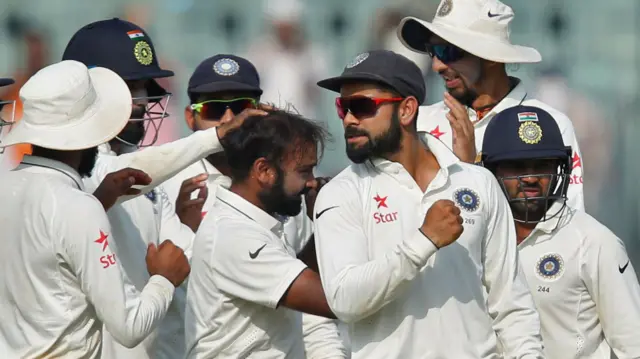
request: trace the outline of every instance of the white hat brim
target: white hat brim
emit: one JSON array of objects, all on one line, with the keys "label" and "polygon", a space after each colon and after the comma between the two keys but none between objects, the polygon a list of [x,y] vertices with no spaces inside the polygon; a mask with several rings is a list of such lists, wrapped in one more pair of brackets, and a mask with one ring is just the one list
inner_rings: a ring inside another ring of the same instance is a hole
[{"label": "white hat brim", "polygon": [[67,151],[88,149],[110,141],[125,127],[130,117],[132,109],[132,99],[130,91],[124,80],[114,72],[105,68],[96,67],[89,70],[89,74],[96,93],[96,99],[92,105],[78,117],[63,126],[50,126],[34,125],[34,121],[30,121],[30,116],[46,116],[46,113],[24,113],[22,118],[2,140],[0,147],[5,147],[17,144],[29,144],[49,149]]},{"label": "white hat brim", "polygon": [[[413,17],[407,17],[402,19],[397,29],[397,35],[404,46],[416,52],[425,54],[427,53],[424,47],[431,33],[436,35],[459,48],[480,58],[500,63],[536,63],[542,60],[540,53],[534,48],[511,44],[496,38],[462,28],[458,28],[444,24],[432,23]],[[407,25],[411,31],[416,31],[416,25],[419,25],[424,32],[424,36],[425,42],[419,46],[414,41],[407,39]]]}]

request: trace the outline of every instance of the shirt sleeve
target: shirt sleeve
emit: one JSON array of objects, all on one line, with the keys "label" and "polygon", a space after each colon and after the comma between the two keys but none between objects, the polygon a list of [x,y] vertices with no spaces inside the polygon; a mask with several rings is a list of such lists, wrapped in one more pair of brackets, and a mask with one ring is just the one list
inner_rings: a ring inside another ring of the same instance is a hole
[{"label": "shirt sleeve", "polygon": [[[71,270],[77,277],[82,291],[94,308],[97,316],[115,339],[126,347],[131,348],[139,344],[163,319],[171,303],[175,287],[163,276],[153,275],[140,293],[131,285],[124,285],[130,283],[120,265],[113,249],[116,241],[111,238],[112,234],[106,214],[100,203],[94,197],[87,196],[69,202],[64,213],[65,218],[58,222],[61,226],[60,235],[62,246],[61,250]],[[131,295],[126,295],[125,290],[136,291]],[[78,218],[90,218],[91,220],[78,220]]]},{"label": "shirt sleeve", "polygon": [[567,118],[561,131],[565,144],[572,147],[572,170],[570,178],[570,183],[567,194],[568,201],[568,205],[572,208],[585,211],[583,176],[584,172],[583,167],[583,159],[577,139],[574,128],[570,120]]},{"label": "shirt sleeve", "polygon": [[[248,226],[247,222],[224,218],[218,221],[215,227],[213,238],[203,239],[213,241],[213,250],[210,262],[213,272],[213,280],[217,288],[230,295],[271,308],[276,308],[286,291],[303,270],[307,268],[305,264],[287,251],[284,242],[280,243],[271,239],[270,235],[253,226]],[[202,234],[207,237],[211,234]]]},{"label": "shirt sleeve", "polygon": [[340,337],[336,323],[334,320],[309,314],[302,313],[303,334],[306,356],[307,359],[346,359],[348,358],[346,349]]},{"label": "shirt sleeve", "polygon": [[583,272],[585,285],[596,304],[599,319],[608,343],[618,358],[623,359],[640,358],[640,340],[638,340],[640,331],[640,286],[635,272],[622,241],[605,227],[600,230],[589,228],[583,246],[586,250],[581,265]]},{"label": "shirt sleeve", "polygon": [[[197,131],[190,135],[179,140],[158,146],[147,147],[141,150],[116,156],[110,161],[108,171],[102,174],[100,181],[108,174],[128,167],[144,171],[151,177],[152,181],[148,186],[135,186],[143,195],[195,162],[213,153],[222,152],[223,148],[218,138],[216,127],[207,130]],[[117,203],[121,203],[141,194],[119,197]]]},{"label": "shirt sleeve", "polygon": [[416,228],[393,250],[382,257],[373,259],[369,258],[368,239],[363,226],[362,206],[357,187],[343,179],[333,179],[321,189],[316,200],[314,228],[317,258],[324,290],[330,307],[339,319],[347,323],[355,322],[373,314],[395,299],[402,284],[413,279],[428,260],[437,250],[433,243]]},{"label": "shirt sleeve", "polygon": [[162,207],[161,209],[162,213],[160,228],[160,237],[159,242],[161,243],[165,240],[169,239],[177,246],[183,250],[187,258],[190,260],[192,255],[193,242],[195,237],[194,232],[187,226],[181,222],[175,211],[175,207],[164,190],[163,185],[156,188]]},{"label": "shirt sleeve", "polygon": [[487,231],[483,246],[482,257],[484,268],[483,281],[488,293],[487,302],[489,314],[493,319],[493,326],[502,344],[506,357],[513,358],[544,358],[539,316],[536,310],[517,252],[517,240],[512,212],[502,191],[493,175],[488,175],[487,227]]}]

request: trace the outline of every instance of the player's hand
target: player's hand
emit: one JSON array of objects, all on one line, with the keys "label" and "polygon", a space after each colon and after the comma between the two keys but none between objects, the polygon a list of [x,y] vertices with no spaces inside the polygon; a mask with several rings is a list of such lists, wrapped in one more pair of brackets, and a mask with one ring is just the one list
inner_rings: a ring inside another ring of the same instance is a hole
[{"label": "player's hand", "polygon": [[306,195],[305,193],[305,199],[308,217],[313,220],[314,216],[313,217],[315,202],[320,189],[332,178],[328,177],[319,177],[315,179],[314,185],[311,189]]},{"label": "player's hand", "polygon": [[153,243],[149,244],[146,257],[147,268],[150,276],[156,275],[160,275],[164,277],[177,287],[186,279],[190,272],[190,265],[182,249],[175,246],[170,240],[166,240],[156,247]]},{"label": "player's hand", "polygon": [[223,118],[221,122],[217,127],[217,132],[219,140],[223,140],[226,134],[232,130],[242,125],[246,118],[253,116],[266,116],[268,111],[274,108],[270,105],[260,104],[258,108],[249,108],[244,110],[231,118],[227,119]]},{"label": "player's hand", "polygon": [[467,109],[460,102],[447,92],[445,92],[444,99],[444,103],[450,110],[446,115],[452,129],[453,143],[453,152],[461,161],[469,163],[474,163],[476,158],[475,131],[474,126],[469,117]]},{"label": "player's hand", "polygon": [[93,194],[101,203],[106,211],[114,205],[118,197],[125,195],[137,195],[141,193],[140,189],[130,188],[134,185],[146,185],[150,184],[152,180],[148,174],[140,170],[130,168],[126,168],[121,170],[107,174]]},{"label": "player's hand", "polygon": [[451,200],[437,200],[431,207],[426,214],[425,219],[421,227],[422,232],[432,241],[437,248],[442,248],[452,243],[458,239],[462,233],[464,228],[462,227],[463,220],[460,214],[460,210]]},{"label": "player's hand", "polygon": [[[204,173],[190,178],[182,182],[178,196],[176,200],[176,213],[182,223],[191,228],[194,233],[197,231],[202,220],[202,209],[208,195],[208,190],[206,185],[206,181],[208,178],[208,174]],[[198,189],[197,197],[194,199],[191,198],[192,193]]]}]

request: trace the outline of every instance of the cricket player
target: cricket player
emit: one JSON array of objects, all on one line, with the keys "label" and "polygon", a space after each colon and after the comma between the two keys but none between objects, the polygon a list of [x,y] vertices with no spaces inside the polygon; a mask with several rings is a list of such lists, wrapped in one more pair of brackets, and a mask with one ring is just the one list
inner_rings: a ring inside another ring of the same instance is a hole
[{"label": "cricket player", "polygon": [[347,64],[341,76],[319,81],[318,86],[340,93],[336,101],[338,115],[343,122],[348,156],[354,163],[325,185],[318,195],[315,208],[314,234],[322,283],[331,310],[348,325],[354,359],[454,358],[458,359],[499,358],[497,343],[502,342],[508,358],[543,358],[539,319],[518,260],[512,214],[496,180],[486,169],[460,161],[441,141],[426,133],[418,133],[416,126],[419,104],[425,99],[425,85],[418,67],[405,57],[390,51],[380,50],[362,53]]},{"label": "cricket player", "polygon": [[428,132],[446,144],[463,161],[469,163],[478,162],[486,127],[495,115],[506,108],[521,105],[540,107],[552,114],[562,132],[564,141],[571,146],[574,151],[572,155],[574,177],[568,189],[569,205],[574,208],[584,210],[582,155],[577,142],[573,125],[566,115],[535,99],[528,93],[520,79],[508,76],[506,70],[507,64],[536,63],[542,61],[539,52],[532,48],[512,44],[509,38],[509,26],[515,14],[510,7],[497,0],[441,0],[435,17],[431,23],[412,17],[403,18],[398,27],[398,35],[403,44],[414,51],[429,54],[432,59],[432,69],[442,76],[445,83],[444,101],[421,108],[418,120],[418,130]]},{"label": "cricket player", "polygon": [[543,109],[529,106],[516,106],[499,112],[486,128],[482,152],[482,164],[496,176],[510,205],[515,222],[519,252],[530,289],[539,312],[546,356],[550,359],[582,358],[610,359],[611,348],[619,359],[640,358],[640,286],[622,241],[607,228],[585,212],[567,206],[567,189],[570,185],[572,149],[564,144],[561,131],[551,114]]},{"label": "cricket player", "polygon": [[[300,312],[331,318],[335,318],[326,302],[319,275],[298,258],[287,237],[281,216],[296,216],[302,211],[303,195],[316,185],[313,171],[318,159],[318,147],[324,143],[325,131],[312,121],[286,111],[272,110],[264,117],[252,116],[225,138],[225,152],[233,179],[230,187],[218,186],[211,213],[205,217],[197,232],[192,262],[194,267],[188,285],[186,323],[187,358],[240,358],[253,357],[276,358],[306,358]],[[327,358],[346,358],[344,351],[323,356]]]},{"label": "cricket player", "polygon": [[[131,282],[127,284],[140,290],[150,277],[143,259],[148,243],[158,243],[165,239],[170,239],[185,251],[189,259],[195,233],[181,223],[162,188],[156,186],[188,166],[214,152],[222,150],[216,130],[204,131],[175,142],[155,147],[140,143],[145,136],[145,128],[152,126],[158,127],[166,114],[164,110],[168,95],[156,82],[156,78],[173,76],[173,72],[160,68],[155,50],[147,33],[135,24],[118,19],[109,19],[88,24],[74,34],[64,51],[63,58],[80,61],[88,66],[102,66],[114,71],[124,79],[133,97],[133,109],[127,126],[112,140],[100,145],[95,168],[91,177],[85,179],[85,184],[89,190],[95,189],[107,173],[126,167],[141,169],[150,175],[154,182],[145,188],[145,195],[123,203],[119,201],[107,212],[115,238],[119,240],[117,258]],[[109,332],[105,331],[104,357],[119,359],[173,359],[184,354],[184,308],[186,296],[184,287],[177,289],[169,312],[159,327],[142,345],[130,350],[110,338]],[[135,151],[139,143],[146,147],[140,151]]]},{"label": "cricket player", "polygon": [[0,355],[5,358],[101,358],[102,324],[122,346],[132,347],[141,342],[162,320],[172,300],[174,290],[188,275],[190,268],[183,251],[169,241],[147,247],[146,262],[150,277],[141,290],[125,294],[125,275],[115,254],[116,242],[103,206],[110,206],[121,193],[137,194],[129,188],[136,183],[147,184],[151,181],[143,171],[127,169],[108,176],[96,191],[104,202],[86,192],[81,178],[90,174],[97,154],[97,146],[118,134],[126,124],[131,112],[131,96],[124,81],[112,71],[99,67],[90,69],[77,61],[63,61],[40,70],[20,90],[24,111],[23,118],[3,140],[1,147],[27,143],[34,146],[33,156],[25,156],[18,168],[0,176],[0,226],[3,232],[3,249],[0,256]]},{"label": "cricket player", "polygon": [[[188,89],[190,104],[185,109],[185,119],[188,127],[194,132],[214,127],[230,120],[237,114],[248,108],[257,108],[262,92],[259,75],[253,64],[242,57],[226,54],[219,54],[205,60],[199,64],[189,80]],[[213,154],[193,164],[163,184],[169,198],[175,204],[177,214],[196,232],[203,216],[212,211],[218,185],[229,189],[231,182],[231,172],[225,154],[222,152]],[[345,350],[333,320],[303,313],[303,332],[307,358],[341,358]],[[287,244],[301,257],[310,250],[315,254],[314,246],[312,242],[313,224],[307,213],[306,202],[302,201],[302,211],[294,216],[281,216]],[[190,211],[196,211],[198,215],[194,216]]]}]

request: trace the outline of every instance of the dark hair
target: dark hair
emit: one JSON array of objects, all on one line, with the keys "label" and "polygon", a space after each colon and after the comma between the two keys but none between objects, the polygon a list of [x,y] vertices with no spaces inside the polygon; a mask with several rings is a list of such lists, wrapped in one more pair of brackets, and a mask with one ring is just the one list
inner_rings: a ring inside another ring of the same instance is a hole
[{"label": "dark hair", "polygon": [[252,116],[246,119],[241,126],[231,131],[224,137],[223,142],[228,163],[234,180],[242,181],[247,177],[255,161],[260,158],[264,158],[278,168],[282,168],[282,162],[294,156],[299,156],[311,149],[304,145],[313,144],[318,146],[318,151],[321,155],[329,136],[327,131],[315,122],[300,115],[284,110],[268,110],[266,116]]}]

